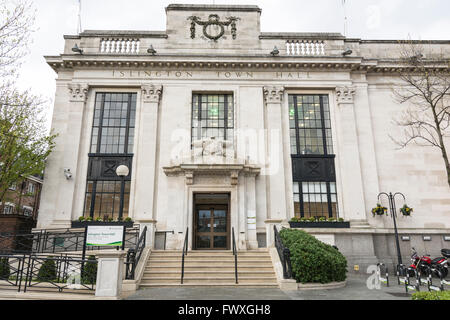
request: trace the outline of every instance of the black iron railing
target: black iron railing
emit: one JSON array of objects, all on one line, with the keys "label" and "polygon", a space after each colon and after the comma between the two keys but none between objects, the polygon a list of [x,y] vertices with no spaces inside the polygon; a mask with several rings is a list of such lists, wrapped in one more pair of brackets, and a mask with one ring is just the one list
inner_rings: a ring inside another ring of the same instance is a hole
[{"label": "black iron railing", "polygon": [[188,246],[188,242],[189,228],[187,228],[183,247],[182,256],[181,276],[181,284],[183,284],[184,278],[184,270],[185,256],[187,256]]},{"label": "black iron railing", "polygon": [[82,259],[81,255],[72,255],[62,254],[53,256],[49,255],[0,255],[0,262],[2,265],[0,277],[0,288],[4,288],[7,286],[17,287],[18,292],[30,290],[35,288],[41,291],[56,292],[70,291],[79,293],[93,291],[96,283],[98,261],[93,257],[86,259]]},{"label": "black iron railing", "polygon": [[238,277],[237,260],[237,255],[238,253],[235,240],[234,226],[232,229],[232,246],[235,263],[235,281],[237,285],[238,283]]},{"label": "black iron railing", "polygon": [[127,280],[131,280],[135,279],[135,274],[136,268],[139,262],[144,249],[146,245],[146,240],[147,226],[145,226],[143,230],[135,247],[136,248],[130,248],[127,254],[126,263],[125,261],[126,269],[126,278]]},{"label": "black iron railing", "polygon": [[17,287],[19,292],[20,292],[22,284],[22,279],[24,279],[23,273],[24,269],[24,265],[26,261],[27,257],[26,255],[0,255],[0,288],[12,286]]},{"label": "black iron railing", "polygon": [[290,256],[290,250],[284,246],[280,235],[275,225],[274,228],[274,236],[275,246],[277,250],[283,269],[283,275],[285,279],[290,279],[293,277]]},{"label": "black iron railing", "polygon": [[[0,235],[0,253],[5,254],[25,254],[48,253],[75,252],[83,250],[84,238],[84,230],[77,231],[69,229],[54,229],[52,230],[41,230],[28,234],[12,234]],[[139,238],[139,227],[126,229],[125,237],[125,248],[135,248]],[[96,250],[109,249],[109,247],[90,247],[85,248],[88,250]]]}]

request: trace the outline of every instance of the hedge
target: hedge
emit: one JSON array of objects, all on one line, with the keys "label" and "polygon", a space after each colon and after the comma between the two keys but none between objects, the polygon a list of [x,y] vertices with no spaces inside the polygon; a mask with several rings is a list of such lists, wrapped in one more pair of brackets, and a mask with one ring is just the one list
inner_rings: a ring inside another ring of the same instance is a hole
[{"label": "hedge", "polygon": [[412,300],[450,300],[450,292],[448,291],[442,291],[440,292],[417,292],[412,294]]},{"label": "hedge", "polygon": [[43,262],[39,270],[37,277],[37,281],[42,282],[51,282],[56,281],[57,276],[56,265],[54,260],[52,259],[48,259]]},{"label": "hedge", "polygon": [[334,282],[341,282],[346,280],[347,266],[347,260],[338,250],[333,247],[318,240],[311,235],[301,230],[295,229],[284,229],[279,232],[283,242],[286,247],[290,249],[291,255],[291,260],[293,275],[298,283],[319,283],[324,284]]},{"label": "hedge", "polygon": [[88,260],[84,266],[81,278],[83,284],[94,284],[96,283],[97,271],[97,264],[95,256],[89,256]]},{"label": "hedge", "polygon": [[8,258],[0,258],[0,279],[3,280],[8,280],[10,276],[10,268]]}]

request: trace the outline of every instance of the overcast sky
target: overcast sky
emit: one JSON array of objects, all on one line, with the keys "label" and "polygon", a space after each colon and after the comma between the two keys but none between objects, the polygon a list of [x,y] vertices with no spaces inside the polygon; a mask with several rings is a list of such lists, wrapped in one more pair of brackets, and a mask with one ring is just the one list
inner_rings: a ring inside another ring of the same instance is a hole
[{"label": "overcast sky", "polygon": [[[82,0],[82,30],[102,29],[125,30],[165,30],[166,20],[164,8],[171,3],[230,4],[256,4],[262,9],[261,28],[263,32],[344,32],[344,12],[341,0],[251,0],[241,1],[225,0],[209,1],[205,0],[175,1],[153,0]],[[450,0],[345,0],[349,26],[347,36],[368,39],[406,39],[409,35],[416,39],[431,39],[446,40],[450,39]],[[37,29],[31,49],[31,53],[23,67],[19,84],[24,88],[31,88],[33,92],[53,100],[56,74],[45,62],[43,55],[57,55],[62,53],[64,43],[63,34],[76,34],[77,28],[78,0],[34,0],[37,11]]]}]

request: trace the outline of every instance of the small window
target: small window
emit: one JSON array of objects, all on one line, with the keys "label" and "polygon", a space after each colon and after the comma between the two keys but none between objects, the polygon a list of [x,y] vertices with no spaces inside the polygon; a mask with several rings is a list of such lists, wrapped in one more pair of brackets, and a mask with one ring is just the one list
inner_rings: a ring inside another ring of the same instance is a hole
[{"label": "small window", "polygon": [[23,210],[23,215],[29,217],[31,217],[33,214],[33,209],[29,207],[24,207]]},{"label": "small window", "polygon": [[35,193],[35,185],[33,183],[29,183],[28,186],[28,190],[27,188],[28,193],[33,194]]},{"label": "small window", "polygon": [[7,215],[11,215],[15,213],[14,212],[15,207],[13,205],[7,204],[4,206],[3,213],[3,214]]}]

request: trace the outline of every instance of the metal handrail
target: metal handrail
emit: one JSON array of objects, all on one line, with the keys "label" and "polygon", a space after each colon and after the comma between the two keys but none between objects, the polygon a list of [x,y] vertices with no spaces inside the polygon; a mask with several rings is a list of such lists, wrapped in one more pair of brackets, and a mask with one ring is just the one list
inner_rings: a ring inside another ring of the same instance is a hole
[{"label": "metal handrail", "polygon": [[183,248],[182,257],[182,261],[181,284],[183,284],[184,276],[184,268],[185,256],[187,256],[188,242],[189,227],[188,229],[187,227]]},{"label": "metal handrail", "polygon": [[277,250],[283,269],[283,275],[285,279],[291,279],[293,275],[290,257],[290,250],[284,246],[280,235],[275,225],[274,226],[274,234],[275,246]]},{"label": "metal handrail", "polygon": [[234,226],[232,229],[232,235],[233,249],[233,253],[235,260],[235,279],[237,285],[238,283],[238,278],[237,261],[237,251],[235,239]]},{"label": "metal handrail", "polygon": [[[126,263],[126,279],[129,280],[133,280],[135,277],[135,272],[137,265],[139,262],[143,251],[146,245],[146,240],[147,226],[145,226],[138,240],[134,249],[132,248],[128,251],[126,260],[125,265]],[[131,269],[130,271],[130,267],[131,265]]]}]

